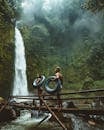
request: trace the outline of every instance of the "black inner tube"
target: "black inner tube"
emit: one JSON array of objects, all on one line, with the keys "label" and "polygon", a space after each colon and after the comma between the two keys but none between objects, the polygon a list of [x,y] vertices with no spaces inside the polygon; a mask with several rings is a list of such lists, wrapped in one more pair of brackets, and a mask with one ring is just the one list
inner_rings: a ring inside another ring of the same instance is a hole
[{"label": "black inner tube", "polygon": [[[45,85],[45,89],[47,93],[52,94],[59,92],[61,89],[61,83],[60,79],[56,79],[56,77],[55,76],[51,76],[46,80]],[[49,87],[49,85],[51,82],[55,82],[55,87],[53,88]]]}]

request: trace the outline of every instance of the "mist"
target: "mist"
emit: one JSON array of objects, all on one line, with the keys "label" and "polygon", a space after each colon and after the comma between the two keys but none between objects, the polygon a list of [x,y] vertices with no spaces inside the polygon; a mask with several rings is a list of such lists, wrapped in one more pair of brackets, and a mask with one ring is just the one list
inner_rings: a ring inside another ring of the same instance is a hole
[{"label": "mist", "polygon": [[32,21],[35,22],[35,16],[42,17],[43,17],[53,26],[60,29],[61,31],[65,31],[65,30],[69,24],[71,25],[71,29],[73,28],[75,30],[79,30],[80,27],[84,27],[88,29],[90,32],[91,33],[99,32],[101,28],[101,22],[100,15],[98,14],[94,14],[89,11],[85,11],[84,9],[81,9],[81,0],[78,1],[74,0],[69,0],[71,1],[65,0],[29,0],[25,0],[21,3],[22,11],[23,9],[21,17],[22,21],[29,24],[29,22],[31,23]]},{"label": "mist", "polygon": [[51,46],[51,48],[57,49],[57,46],[59,47],[58,54],[61,55],[70,55],[67,57],[70,57],[72,51],[73,46],[79,43],[83,42],[83,44],[84,44],[83,40],[90,39],[96,40],[97,42],[98,36],[99,34],[103,35],[102,30],[103,20],[103,16],[102,18],[101,13],[92,13],[92,12],[82,8],[83,0],[39,0],[24,0],[23,2],[22,0],[21,6],[23,11],[22,12],[21,18],[22,22],[30,26],[37,24],[42,24],[47,30],[50,36]]}]

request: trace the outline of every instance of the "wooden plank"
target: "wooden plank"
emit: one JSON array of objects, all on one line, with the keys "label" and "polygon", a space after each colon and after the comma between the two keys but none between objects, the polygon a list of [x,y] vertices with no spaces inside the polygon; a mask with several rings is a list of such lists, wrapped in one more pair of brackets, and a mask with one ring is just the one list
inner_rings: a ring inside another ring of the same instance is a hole
[{"label": "wooden plank", "polygon": [[[62,98],[58,100],[77,100],[90,99],[104,99],[104,96],[92,96],[90,97],[76,97]],[[24,99],[37,100],[41,100],[37,97],[15,97],[18,99]],[[44,100],[57,100],[57,98],[49,99],[51,98],[44,98]],[[52,96],[52,95],[51,94],[51,96]]]},{"label": "wooden plank", "polygon": [[91,89],[93,90],[88,90],[78,91],[67,93],[60,93],[60,95],[64,95],[75,94],[87,93],[91,93],[94,92],[92,93],[99,92],[103,92],[104,90],[104,89]]},{"label": "wooden plank", "polygon": [[[94,115],[104,115],[104,109],[84,109],[70,108],[62,108],[60,111],[60,112],[67,113],[80,114]],[[39,110],[39,107],[26,105],[14,104],[11,105],[19,108],[30,109]],[[50,107],[51,110],[55,112],[57,112],[60,110],[58,108]],[[45,108],[47,107],[41,106],[41,110],[43,111],[47,111],[49,109]]]},{"label": "wooden plank", "polygon": [[[104,89],[93,89],[89,90],[85,90],[79,91],[75,91],[67,93],[60,93],[60,95],[64,95],[77,94],[86,93],[99,92],[103,92],[104,90]],[[21,95],[23,96],[19,95],[16,96],[10,95],[11,98],[22,97],[38,97],[38,95],[34,94],[36,95]],[[41,96],[57,96],[55,94],[51,95],[47,94],[45,94]]]}]

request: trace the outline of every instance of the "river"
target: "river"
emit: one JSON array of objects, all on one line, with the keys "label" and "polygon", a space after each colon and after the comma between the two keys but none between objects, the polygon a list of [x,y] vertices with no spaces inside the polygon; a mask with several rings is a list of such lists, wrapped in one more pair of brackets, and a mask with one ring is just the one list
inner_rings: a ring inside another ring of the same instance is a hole
[{"label": "river", "polygon": [[[41,124],[37,127],[36,127],[39,122],[40,121],[42,120],[44,116],[43,115],[39,117],[37,117],[31,118],[31,115],[29,111],[25,110],[24,109],[21,113],[21,116],[14,120],[10,122],[1,123],[0,126],[0,130],[63,130],[58,123],[51,121],[50,121],[47,119]],[[102,124],[90,125],[86,120],[85,122],[84,118],[73,116],[75,115],[70,115],[71,119],[71,123],[69,119],[69,122],[65,123],[65,126],[69,127],[66,129],[68,130],[104,130],[104,124],[100,125]]]}]

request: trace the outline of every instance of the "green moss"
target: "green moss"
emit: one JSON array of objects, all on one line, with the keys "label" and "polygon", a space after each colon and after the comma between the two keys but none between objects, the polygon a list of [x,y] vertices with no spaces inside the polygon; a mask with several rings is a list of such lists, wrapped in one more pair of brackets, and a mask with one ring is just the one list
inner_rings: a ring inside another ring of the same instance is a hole
[{"label": "green moss", "polygon": [[14,58],[14,44],[13,46],[14,42],[13,43],[14,39],[14,29],[9,27],[10,28],[7,28],[3,30],[0,31],[1,40],[0,41],[0,61],[1,59],[0,66],[0,90],[1,90],[0,93],[2,96],[6,95],[6,96],[10,93],[13,77],[12,77],[13,75],[13,66],[14,62],[13,64]]},{"label": "green moss", "polygon": [[13,79],[14,67],[13,68],[14,64],[14,36],[14,25],[11,21],[11,20],[13,17],[13,10],[9,7],[8,3],[4,0],[5,1],[0,1],[0,8],[1,6],[0,11],[0,95],[4,97],[7,97],[10,93]]}]

